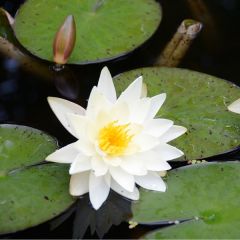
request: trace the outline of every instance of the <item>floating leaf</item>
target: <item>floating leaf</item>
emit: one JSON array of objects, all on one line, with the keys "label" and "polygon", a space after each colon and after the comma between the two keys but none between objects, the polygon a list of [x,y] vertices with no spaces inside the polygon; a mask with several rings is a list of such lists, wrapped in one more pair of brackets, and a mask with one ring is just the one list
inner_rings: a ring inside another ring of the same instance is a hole
[{"label": "floating leaf", "polygon": [[143,238],[148,239],[239,239],[239,230],[238,228],[239,222],[225,222],[222,224],[218,224],[217,226],[209,224],[207,224],[203,221],[201,220],[197,220],[199,221],[195,221],[187,222],[173,226],[160,230],[152,232],[148,234]]},{"label": "floating leaf", "polygon": [[53,61],[52,47],[52,43],[57,30],[64,20],[69,15],[73,15],[75,19],[76,23],[77,36],[75,48],[68,62],[68,63],[81,64],[92,62],[97,62],[112,59],[123,55],[135,49],[151,37],[158,27],[161,19],[161,12],[160,5],[154,0],[133,0],[129,1],[123,0],[72,0],[70,5],[68,1],[62,0],[27,0],[18,11],[15,21],[14,27],[16,35],[21,44],[33,54],[43,59]]},{"label": "floating leaf", "polygon": [[56,164],[40,164],[45,158],[49,154],[57,148],[57,143],[52,137],[38,130],[23,126],[9,125],[0,125],[0,213],[0,234],[4,234],[14,232],[37,225],[58,215],[69,207],[74,201],[68,193],[68,186],[69,182],[68,167]]},{"label": "floating leaf", "polygon": [[235,162],[219,163],[206,163],[180,168],[170,171],[166,179],[168,190],[164,193],[156,192],[152,192],[141,190],[141,197],[139,201],[134,204],[132,208],[133,214],[133,221],[141,223],[151,223],[165,221],[169,221],[173,222],[185,219],[191,219],[193,220],[163,229],[156,233],[149,235],[149,238],[165,238],[169,239],[176,238],[203,238],[207,239],[212,238],[234,238],[239,237],[239,228],[240,214],[239,201],[240,187],[239,183],[240,179],[240,161]]},{"label": "floating leaf", "polygon": [[212,76],[188,70],[173,68],[143,68],[124,73],[115,78],[115,84],[119,94],[132,81],[138,76],[143,75],[144,82],[147,86],[149,96],[153,96],[163,92],[167,93],[167,99],[157,116],[160,117],[174,120],[176,125],[185,126],[188,130],[187,134],[170,143],[176,146],[185,153],[185,159],[189,160],[196,159],[200,159],[220,154],[234,149],[238,147],[240,143],[240,115],[228,111],[227,106],[232,102],[240,97],[240,89],[234,84]]}]

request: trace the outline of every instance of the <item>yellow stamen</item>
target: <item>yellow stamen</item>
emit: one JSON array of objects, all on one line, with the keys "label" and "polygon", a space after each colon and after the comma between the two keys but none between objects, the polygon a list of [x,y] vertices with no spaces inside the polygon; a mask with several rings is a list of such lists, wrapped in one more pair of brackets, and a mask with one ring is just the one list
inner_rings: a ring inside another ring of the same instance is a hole
[{"label": "yellow stamen", "polygon": [[99,148],[108,155],[111,156],[119,156],[124,153],[124,152],[128,146],[133,137],[134,136],[129,134],[129,124],[119,125],[117,125],[117,121],[113,121],[101,129],[100,129],[98,137],[99,144]]}]

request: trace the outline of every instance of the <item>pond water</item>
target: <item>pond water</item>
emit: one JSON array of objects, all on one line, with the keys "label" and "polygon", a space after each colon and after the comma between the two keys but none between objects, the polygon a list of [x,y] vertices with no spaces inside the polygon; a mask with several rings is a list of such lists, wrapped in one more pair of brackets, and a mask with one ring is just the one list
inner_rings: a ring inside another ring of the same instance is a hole
[{"label": "pond water", "polygon": [[[58,138],[60,145],[65,145],[75,140],[65,130],[53,115],[46,101],[46,96],[55,96],[69,99],[85,106],[91,88],[97,82],[100,71],[104,65],[108,66],[113,76],[125,71],[144,66],[151,66],[182,20],[188,18],[193,18],[185,0],[161,0],[164,16],[160,27],[152,39],[128,56],[108,63],[66,68],[60,74],[52,71],[49,65],[49,75],[45,80],[42,76],[31,74],[23,69],[16,60],[0,56],[0,123],[10,123],[26,125],[45,131]],[[237,25],[240,21],[240,0],[205,0],[211,15],[211,22],[206,22],[202,33],[195,41],[180,67],[207,73],[240,84],[238,69],[240,65],[240,29]],[[77,227],[76,236],[98,238],[96,234],[92,235],[90,230],[85,231],[89,225],[98,229],[98,233],[106,238],[135,238],[155,227],[137,227],[132,230],[128,229],[128,224],[124,222],[131,214],[130,202],[124,199],[117,198],[113,193],[102,210],[96,213],[89,207],[87,197],[80,200],[78,211],[79,221],[72,213],[67,220],[54,230],[49,230],[49,224],[57,224],[57,222],[44,224],[39,226],[10,236],[12,238],[71,238],[73,233],[73,222]],[[1,0],[0,5],[14,15],[23,0]],[[111,224],[119,225],[110,228]],[[237,153],[231,157],[237,157]]]}]

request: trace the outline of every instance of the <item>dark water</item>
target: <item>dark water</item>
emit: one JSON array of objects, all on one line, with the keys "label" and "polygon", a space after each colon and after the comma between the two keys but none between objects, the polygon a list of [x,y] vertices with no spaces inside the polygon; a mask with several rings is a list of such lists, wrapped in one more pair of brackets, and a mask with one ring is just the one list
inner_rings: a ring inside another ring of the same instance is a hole
[{"label": "dark water", "polygon": [[[56,96],[70,99],[84,106],[93,85],[97,82],[100,71],[103,66],[107,65],[114,76],[124,71],[144,66],[151,66],[156,58],[175,31],[180,22],[184,19],[193,17],[185,0],[161,0],[164,15],[160,28],[151,40],[142,47],[130,55],[109,63],[78,67],[70,67],[59,74],[53,73],[49,67],[49,77],[44,80],[40,76],[27,73],[15,60],[0,56],[0,123],[11,123],[27,125],[46,131],[59,139],[60,144],[64,145],[75,140],[68,134],[53,115],[46,101],[46,96]],[[199,19],[203,21],[204,28],[200,36],[196,39],[187,55],[182,62],[180,67],[196,70],[217,76],[239,84],[240,50],[240,0],[205,0],[210,14],[210,22],[206,22],[207,18],[200,14]],[[73,225],[77,226],[75,236],[97,238],[96,234],[92,235],[88,225],[92,226],[92,231],[97,230],[98,234],[107,238],[136,238],[152,227],[138,227],[133,230],[128,230],[128,224],[119,222],[126,220],[131,215],[130,202],[124,199],[120,199],[113,195],[99,212],[93,211],[89,205],[87,196],[81,200],[81,210],[78,206],[78,218],[75,218],[75,213],[71,214],[67,220],[54,230],[50,230],[50,224],[44,224],[35,228],[10,236],[12,238],[71,238],[73,233]],[[0,5],[14,15],[20,4],[25,1],[0,0]],[[110,228],[111,224],[118,225]],[[57,224],[57,222],[50,223]]]}]

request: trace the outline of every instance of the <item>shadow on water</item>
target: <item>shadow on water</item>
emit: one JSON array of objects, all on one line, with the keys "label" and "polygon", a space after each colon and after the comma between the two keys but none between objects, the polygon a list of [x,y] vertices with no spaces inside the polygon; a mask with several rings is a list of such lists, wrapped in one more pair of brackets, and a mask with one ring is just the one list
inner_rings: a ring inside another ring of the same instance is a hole
[{"label": "shadow on water", "polygon": [[[91,205],[88,195],[85,195],[79,199],[77,201],[73,206],[60,216],[48,222],[32,228],[27,230],[6,236],[4,238],[18,239],[29,238],[49,238],[47,239],[56,238],[66,239],[69,238],[80,239],[84,237],[87,238],[128,238],[130,233],[129,231],[126,231],[126,225],[124,230],[122,227],[116,227],[122,223],[120,222],[127,221],[131,216],[131,202],[124,198],[119,197],[116,193],[111,192],[107,200],[98,211],[94,210]],[[113,229],[109,229],[113,226]]]},{"label": "shadow on water", "polygon": [[[85,107],[92,86],[96,84],[100,71],[104,65],[108,66],[113,76],[124,71],[145,66],[151,66],[182,20],[188,18],[193,18],[197,20],[203,20],[204,30],[196,40],[180,66],[214,75],[240,84],[238,69],[240,65],[240,29],[238,25],[240,18],[240,0],[205,0],[211,15],[211,25],[203,19],[196,19],[196,12],[191,12],[186,0],[158,0],[162,3],[164,17],[160,27],[152,39],[131,54],[122,58],[108,63],[83,66],[70,66],[58,72],[54,72],[49,65],[49,79],[43,79],[36,75],[26,72],[15,60],[0,56],[0,123],[13,123],[26,125],[43,130],[58,138],[61,146],[74,141],[73,137],[69,135],[53,115],[46,101],[47,96],[61,97],[72,100]],[[115,194],[111,194],[111,196],[101,209],[97,212],[92,209],[87,196],[79,200],[77,204],[68,213],[55,220],[23,232],[9,236],[13,238],[71,238],[73,233],[78,237],[86,237],[97,238],[98,236],[108,238],[136,238],[150,228],[138,227],[129,231],[127,223],[119,224],[131,216],[131,207],[130,202],[119,197]],[[13,16],[22,1],[2,0],[0,6],[6,8]],[[55,225],[55,230],[49,227]],[[62,224],[61,219],[66,221]],[[235,156],[239,156],[238,152]]]}]

